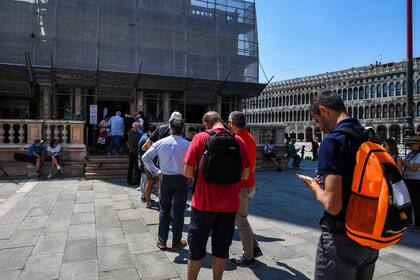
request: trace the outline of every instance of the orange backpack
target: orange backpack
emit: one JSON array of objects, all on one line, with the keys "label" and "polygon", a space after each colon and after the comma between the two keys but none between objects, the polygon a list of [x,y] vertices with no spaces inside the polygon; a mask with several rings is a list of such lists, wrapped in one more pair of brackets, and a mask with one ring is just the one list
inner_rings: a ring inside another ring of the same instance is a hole
[{"label": "orange backpack", "polygon": [[393,159],[382,146],[371,141],[363,141],[364,137],[350,127],[345,127],[338,130],[351,136],[361,143],[356,156],[356,162],[354,170],[350,198],[347,207],[345,221],[346,233],[348,237],[360,244],[375,249],[380,249],[397,243],[401,238],[411,220],[411,201],[408,191]]}]

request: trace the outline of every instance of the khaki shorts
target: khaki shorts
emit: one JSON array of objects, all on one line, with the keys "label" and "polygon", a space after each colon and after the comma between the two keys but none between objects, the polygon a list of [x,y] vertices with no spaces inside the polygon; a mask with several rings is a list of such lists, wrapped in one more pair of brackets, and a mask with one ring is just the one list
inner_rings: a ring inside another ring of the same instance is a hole
[{"label": "khaki shorts", "polygon": [[157,182],[159,178],[160,177],[154,176],[146,169],[148,168],[145,168],[145,172],[147,179],[148,182],[152,181],[153,182]]}]

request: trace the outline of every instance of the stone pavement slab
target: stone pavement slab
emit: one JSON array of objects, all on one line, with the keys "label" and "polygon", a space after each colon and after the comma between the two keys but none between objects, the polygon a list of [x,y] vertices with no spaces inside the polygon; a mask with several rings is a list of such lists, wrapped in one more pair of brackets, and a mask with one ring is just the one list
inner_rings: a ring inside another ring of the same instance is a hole
[{"label": "stone pavement slab", "polygon": [[77,262],[81,262],[91,260],[97,260],[98,257],[97,252],[97,243],[96,239],[71,240],[67,241],[64,254],[63,263]]},{"label": "stone pavement slab", "polygon": [[0,252],[0,271],[2,272],[4,271],[19,270],[23,269],[25,265],[27,260],[31,254],[33,247],[21,247],[23,248],[2,249]]},{"label": "stone pavement slab", "polygon": [[47,255],[32,256],[29,258],[21,275],[19,278],[21,280],[51,280],[58,279],[61,267],[61,265],[63,256],[62,252],[57,254]]},{"label": "stone pavement slab", "polygon": [[[133,188],[126,186],[124,180],[110,180],[112,181],[61,179],[45,181],[20,183],[13,195],[13,188],[4,191],[5,199],[1,200],[1,186],[5,186],[0,181],[0,205],[9,205],[9,209],[0,211],[0,279],[99,279],[112,280],[167,279],[187,279],[188,247],[178,251],[160,251],[156,246],[159,214],[155,209],[146,209],[140,198],[140,193]],[[281,172],[256,172],[257,192],[249,207],[249,220],[264,255],[257,259],[257,265],[252,268],[236,267],[228,262],[222,279],[254,280],[259,279],[312,279],[316,247],[320,234],[318,223],[322,210],[311,193],[296,178],[294,169]],[[379,259],[376,264],[374,279],[420,279],[420,241],[419,234],[408,232],[398,245],[381,250]],[[211,256],[206,254],[199,279],[212,279]],[[243,252],[240,237],[236,230],[230,250],[230,255],[234,256]],[[313,176],[314,164],[304,161],[301,173]],[[183,239],[187,238],[188,225],[184,225]],[[189,222],[190,208],[187,208],[185,223]],[[209,240],[207,250],[211,254],[211,244]],[[168,241],[169,246],[172,235],[170,231]]]},{"label": "stone pavement slab", "polygon": [[98,269],[98,263],[96,259],[95,260],[83,261],[79,262],[63,263],[62,268],[61,266],[60,280],[99,280]]},{"label": "stone pavement slab", "polygon": [[118,270],[102,272],[100,274],[100,280],[140,280],[140,277],[138,272],[136,268],[132,268],[128,269]]},{"label": "stone pavement slab", "polygon": [[99,247],[98,250],[99,267],[99,271],[103,272],[104,271],[109,271],[121,269],[131,268],[135,266],[133,262],[127,245],[118,245],[114,246],[104,247]]}]

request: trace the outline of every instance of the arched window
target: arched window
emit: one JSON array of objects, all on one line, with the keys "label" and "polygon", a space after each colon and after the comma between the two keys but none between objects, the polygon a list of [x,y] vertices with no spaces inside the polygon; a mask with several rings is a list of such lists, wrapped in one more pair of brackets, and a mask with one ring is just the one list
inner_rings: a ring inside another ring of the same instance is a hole
[{"label": "arched window", "polygon": [[340,88],[338,91],[338,96],[343,99],[342,92]]},{"label": "arched window", "polygon": [[347,99],[347,90],[345,89],[343,89],[343,100],[346,101]]},{"label": "arched window", "polygon": [[363,87],[359,87],[359,98],[360,100],[364,99],[364,91]]},{"label": "arched window", "polygon": [[396,104],[396,116],[397,118],[402,116],[401,108],[401,104],[397,103],[399,104]]},{"label": "arched window", "polygon": [[297,101],[297,95],[294,95],[294,104],[292,105],[297,105],[298,104]]},{"label": "arched window", "polygon": [[352,116],[352,107],[348,107],[347,112],[347,113],[351,118]]},{"label": "arched window", "polygon": [[369,108],[367,105],[364,110],[364,115],[367,120],[369,117]]},{"label": "arched window", "polygon": [[378,99],[379,98],[383,97],[382,96],[382,86],[381,85],[377,85],[376,89],[378,89],[376,91]]},{"label": "arched window", "polygon": [[388,95],[388,85],[387,84],[383,84],[383,97],[387,97]]},{"label": "arched window", "polygon": [[407,107],[406,103],[403,103],[402,112],[402,116],[405,117],[407,112]]},{"label": "arched window", "polygon": [[290,105],[289,104],[289,96],[286,96],[286,106]]},{"label": "arched window", "polygon": [[358,109],[359,108],[355,107],[353,109],[353,117],[356,118],[358,117],[358,113],[357,115],[358,111]]},{"label": "arched window", "polygon": [[353,90],[353,99],[356,100],[358,99],[358,89],[356,86]]},{"label": "arched window", "polygon": [[376,118],[382,118],[382,114],[381,105],[377,105],[376,108]]},{"label": "arched window", "polygon": [[296,121],[297,120],[297,116],[296,111],[293,111],[293,121]]},{"label": "arched window", "polygon": [[367,86],[365,88],[365,99],[368,99],[370,94],[370,88],[371,87]]},{"label": "arched window", "polygon": [[382,110],[383,108],[383,116],[382,114],[383,118],[387,118],[388,116],[388,108],[386,104],[384,104]]},{"label": "arched window", "polygon": [[359,107],[359,111],[358,115],[359,119],[363,119],[363,114],[364,110],[363,112],[363,107]]},{"label": "arched window", "polygon": [[417,80],[417,94],[419,94],[420,96],[420,80]]},{"label": "arched window", "polygon": [[407,93],[407,82],[405,81],[403,81],[403,95],[406,95]]},{"label": "arched window", "polygon": [[401,94],[401,84],[402,83],[398,82],[396,84],[396,96],[400,96]]},{"label": "arched window", "polygon": [[395,116],[395,111],[394,104],[390,104],[389,107],[389,118],[394,118]]},{"label": "arched window", "polygon": [[392,81],[389,85],[389,96],[394,96],[395,94],[395,86],[393,82]]},{"label": "arched window", "polygon": [[375,107],[373,104],[370,109],[370,118],[374,119],[376,116],[375,111]]},{"label": "arched window", "polygon": [[371,91],[370,96],[371,98],[375,98],[376,96],[376,86],[374,85],[371,86]]},{"label": "arched window", "polygon": [[350,87],[348,90],[348,95],[347,93],[348,99],[348,100],[352,100],[353,98],[352,94],[352,90]]},{"label": "arched window", "polygon": [[306,104],[309,104],[309,94],[306,94]]},{"label": "arched window", "polygon": [[307,109],[305,116],[306,114],[306,121],[309,121],[309,112]]},{"label": "arched window", "polygon": [[313,100],[313,93],[310,93],[310,102],[314,101]]},{"label": "arched window", "polygon": [[299,93],[298,98],[298,103],[296,103],[300,105],[301,103],[302,105],[301,100],[301,96]]}]

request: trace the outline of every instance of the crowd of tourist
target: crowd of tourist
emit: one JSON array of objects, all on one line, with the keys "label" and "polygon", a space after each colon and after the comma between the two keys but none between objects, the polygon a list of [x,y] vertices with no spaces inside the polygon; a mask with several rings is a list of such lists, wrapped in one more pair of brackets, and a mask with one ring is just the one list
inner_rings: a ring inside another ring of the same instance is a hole
[{"label": "crowd of tourist", "polygon": [[[148,126],[146,130],[143,113],[139,112],[135,117],[122,116],[118,110],[110,119],[104,118],[99,125],[98,149],[111,155],[121,153],[124,139],[128,149],[129,165],[126,184],[137,185],[146,208],[159,208],[159,221],[157,247],[163,250],[179,250],[189,245],[188,270],[188,279],[197,279],[210,236],[213,274],[213,279],[221,279],[236,225],[242,242],[243,254],[229,258],[232,264],[240,266],[254,266],[258,257],[263,255],[248,219],[248,205],[256,193],[255,171],[257,154],[256,142],[247,129],[244,112],[233,111],[225,123],[217,112],[210,111],[204,114],[202,121],[204,127],[200,132],[194,127],[185,130],[185,122],[180,112],[173,112],[168,121],[158,127]],[[309,109],[314,120],[327,135],[320,145],[317,140],[311,140],[312,160],[317,160],[317,178],[298,175],[314,194],[316,199],[325,209],[320,222],[322,232],[316,254],[315,279],[372,279],[379,250],[374,246],[363,245],[346,235],[346,221],[351,201],[353,179],[358,161],[356,157],[361,146],[369,137],[366,129],[354,118],[348,117],[342,99],[331,92],[323,92],[312,103]],[[420,232],[420,136],[413,136],[407,143],[411,152],[403,159],[399,154],[395,139],[386,139],[382,144],[394,163],[398,178],[403,178],[411,199],[415,222],[410,226],[413,232]],[[45,160],[51,160],[51,172],[48,178],[53,177],[60,168],[61,144],[53,139],[46,149],[42,140],[36,140],[29,148],[28,157],[39,173]],[[295,138],[287,141],[287,154],[278,156],[274,140],[264,146],[262,156],[270,160],[277,171],[283,171],[277,159],[286,158],[292,160],[292,167],[298,169],[306,151],[303,146],[299,157]],[[190,222],[187,241],[182,239],[185,212],[190,190],[192,195]],[[153,187],[157,189],[159,203],[151,199]],[[168,244],[169,228],[172,228],[172,241]],[[411,213],[405,213],[408,224]]]}]

